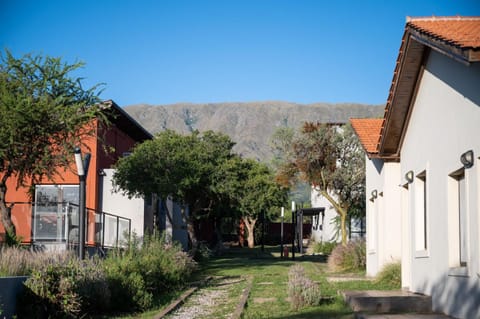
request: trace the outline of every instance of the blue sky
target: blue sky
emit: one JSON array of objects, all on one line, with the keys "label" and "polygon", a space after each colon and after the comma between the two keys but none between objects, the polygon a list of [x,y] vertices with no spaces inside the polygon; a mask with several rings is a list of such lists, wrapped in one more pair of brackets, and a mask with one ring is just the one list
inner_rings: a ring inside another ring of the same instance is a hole
[{"label": "blue sky", "polygon": [[160,0],[156,1],[98,0],[69,1],[61,0],[0,0],[0,48],[7,48],[16,56],[30,53],[62,57],[66,62],[84,61],[87,65],[77,74],[86,78],[84,84],[88,87],[100,82],[107,84],[101,98],[114,100],[121,106],[139,103],[164,104],[179,102],[230,102],[280,100],[302,103],[325,102],[353,102],[375,104],[385,104],[405,23],[406,16],[480,15],[480,0],[355,0],[291,0],[225,0],[219,1],[195,0]]}]

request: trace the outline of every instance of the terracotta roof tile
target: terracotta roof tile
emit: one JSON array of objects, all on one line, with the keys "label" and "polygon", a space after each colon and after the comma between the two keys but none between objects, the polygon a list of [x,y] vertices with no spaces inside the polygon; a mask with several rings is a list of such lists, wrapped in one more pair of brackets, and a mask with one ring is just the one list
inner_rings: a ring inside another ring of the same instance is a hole
[{"label": "terracotta roof tile", "polygon": [[378,153],[377,147],[383,122],[383,119],[371,118],[365,118],[363,119],[350,119],[350,123],[358,136],[360,141],[366,152],[370,154],[374,154]]},{"label": "terracotta roof tile", "polygon": [[436,17],[414,18],[407,18],[407,26],[412,28],[418,31],[429,35],[433,37],[464,49],[467,48],[472,48],[476,49],[480,48],[480,17],[462,17],[459,16],[455,17]]}]

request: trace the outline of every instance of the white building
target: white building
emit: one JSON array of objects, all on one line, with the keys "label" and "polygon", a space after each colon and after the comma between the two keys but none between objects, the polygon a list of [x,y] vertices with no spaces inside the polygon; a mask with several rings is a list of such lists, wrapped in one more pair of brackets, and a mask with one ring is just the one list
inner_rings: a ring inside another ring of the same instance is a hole
[{"label": "white building", "polygon": [[338,233],[337,228],[335,223],[335,219],[338,215],[337,213],[329,201],[324,197],[312,186],[311,193],[311,205],[313,208],[317,208],[321,207],[325,208],[324,213],[317,216],[312,216],[312,239],[317,242],[330,242],[334,241],[339,242],[341,241],[341,237]]},{"label": "white building", "polygon": [[[351,120],[353,125],[367,153],[367,242],[368,252],[367,267],[369,275],[375,275],[383,264],[391,259],[402,258],[402,286],[410,291],[432,296],[433,310],[440,311],[459,318],[480,318],[480,161],[478,157],[480,151],[480,17],[431,17],[408,19],[403,37],[383,120]],[[368,136],[378,143],[369,144]]]}]

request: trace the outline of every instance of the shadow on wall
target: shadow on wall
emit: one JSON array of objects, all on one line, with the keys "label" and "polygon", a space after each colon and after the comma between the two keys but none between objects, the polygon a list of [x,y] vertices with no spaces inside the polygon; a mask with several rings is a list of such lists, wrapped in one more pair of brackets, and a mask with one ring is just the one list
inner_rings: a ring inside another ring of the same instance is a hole
[{"label": "shadow on wall", "polygon": [[449,62],[438,67],[430,68],[429,71],[448,85],[478,106],[480,106],[480,92],[478,89],[478,74],[480,74],[480,63],[472,63],[468,66],[462,64],[462,67],[458,67],[458,62],[451,59],[444,59]]},{"label": "shadow on wall", "polygon": [[426,282],[423,285],[422,291],[429,291],[428,287],[431,287],[432,295],[432,303],[435,311],[440,311],[452,316],[460,318],[480,318],[480,274],[474,274],[468,277],[464,276],[454,276],[446,275],[440,278],[431,285]]}]

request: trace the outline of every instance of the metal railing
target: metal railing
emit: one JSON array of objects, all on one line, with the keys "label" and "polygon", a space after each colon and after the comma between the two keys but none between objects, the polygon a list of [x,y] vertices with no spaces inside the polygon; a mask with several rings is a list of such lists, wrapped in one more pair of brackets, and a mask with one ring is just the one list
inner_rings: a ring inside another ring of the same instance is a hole
[{"label": "metal railing", "polygon": [[[31,243],[40,242],[65,243],[72,248],[78,246],[78,204],[67,202],[50,202],[46,204],[35,206],[34,202],[11,202],[7,205],[12,205],[12,215],[17,216],[17,233],[20,227],[28,227],[28,215],[31,219]],[[124,246],[130,237],[131,233],[131,219],[108,213],[87,208],[85,229],[86,233],[85,237],[88,245],[92,243],[103,248]],[[90,235],[93,230],[94,234]]]}]

